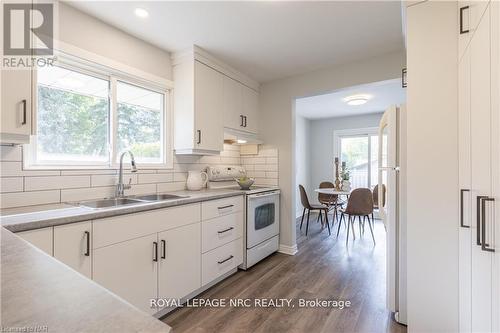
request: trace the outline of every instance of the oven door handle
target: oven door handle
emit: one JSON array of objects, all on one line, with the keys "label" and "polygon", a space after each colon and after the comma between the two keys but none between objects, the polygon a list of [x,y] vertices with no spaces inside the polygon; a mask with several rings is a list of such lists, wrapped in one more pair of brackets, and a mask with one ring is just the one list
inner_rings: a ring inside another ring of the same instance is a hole
[{"label": "oven door handle", "polygon": [[279,195],[279,192],[272,192],[268,193],[258,194],[253,194],[248,196],[249,199],[258,198],[266,197],[270,196]]}]

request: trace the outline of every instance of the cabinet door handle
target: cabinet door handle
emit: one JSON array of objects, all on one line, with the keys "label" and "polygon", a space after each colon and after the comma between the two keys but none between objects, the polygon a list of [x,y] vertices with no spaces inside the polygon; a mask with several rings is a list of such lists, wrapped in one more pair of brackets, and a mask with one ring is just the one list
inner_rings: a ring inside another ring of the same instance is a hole
[{"label": "cabinet door handle", "polygon": [[465,6],[460,8],[459,20],[460,22],[460,34],[462,34],[469,33],[469,29],[465,30],[464,31],[463,24],[463,15],[464,11],[469,9],[469,6]]},{"label": "cabinet door handle", "polygon": [[226,209],[229,208],[234,207],[234,204],[232,204],[230,205],[218,207],[218,210]]},{"label": "cabinet door handle", "polygon": [[490,252],[495,252],[495,250],[491,248],[489,248],[489,244],[486,243],[486,214],[485,210],[486,202],[489,201],[494,202],[494,198],[492,198],[487,197],[482,200],[481,207],[481,215],[482,213],[481,221],[482,233],[481,231],[482,237],[482,243],[481,248],[483,251]]},{"label": "cabinet door handle", "polygon": [[234,229],[234,227],[231,227],[224,230],[220,231],[217,232],[220,234],[221,234],[225,233]]},{"label": "cabinet door handle", "polygon": [[165,240],[161,240],[162,246],[162,253],[161,257],[162,259],[166,259],[166,242]]},{"label": "cabinet door handle", "polygon": [[197,130],[197,135],[198,137],[197,144],[201,144],[202,139],[201,130]]},{"label": "cabinet door handle", "polygon": [[401,82],[402,88],[407,88],[407,68],[403,68],[402,71],[401,78]]},{"label": "cabinet door handle", "polygon": [[468,189],[461,189],[460,192],[460,227],[465,228],[470,228],[470,226],[466,225],[464,225],[463,220],[464,222],[464,217],[463,200],[463,196],[464,192],[470,192],[470,190]]},{"label": "cabinet door handle", "polygon": [[231,254],[229,257],[221,261],[218,261],[218,264],[222,264],[234,258],[233,254],[232,256]]},{"label": "cabinet door handle", "polygon": [[27,121],[27,100],[25,99],[22,100],[23,110],[23,116],[22,120],[21,125],[26,125]]},{"label": "cabinet door handle", "polygon": [[84,254],[86,256],[90,256],[90,233],[89,231],[85,231],[84,233],[86,238],[86,250]]},{"label": "cabinet door handle", "polygon": [[244,116],[242,115],[240,115],[240,121],[241,119],[240,127],[244,127]]},{"label": "cabinet door handle", "polygon": [[157,242],[153,242],[153,262],[157,262],[158,260],[158,244]]},{"label": "cabinet door handle", "polygon": [[481,240],[481,200],[487,198],[487,196],[477,196],[476,205],[476,244],[480,246],[482,245]]},{"label": "cabinet door handle", "polygon": [[246,129],[247,125],[247,116],[244,116],[244,126]]}]

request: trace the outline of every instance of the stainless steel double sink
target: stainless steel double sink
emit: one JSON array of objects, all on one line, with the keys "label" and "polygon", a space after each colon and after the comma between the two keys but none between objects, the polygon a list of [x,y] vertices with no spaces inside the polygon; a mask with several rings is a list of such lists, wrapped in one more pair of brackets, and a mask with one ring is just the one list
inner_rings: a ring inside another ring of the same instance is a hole
[{"label": "stainless steel double sink", "polygon": [[96,209],[103,208],[109,208],[122,206],[129,205],[135,205],[153,202],[166,201],[175,200],[183,198],[188,198],[188,196],[184,196],[169,194],[151,194],[145,195],[130,196],[118,198],[110,198],[94,200],[83,201],[76,204],[80,206]]}]

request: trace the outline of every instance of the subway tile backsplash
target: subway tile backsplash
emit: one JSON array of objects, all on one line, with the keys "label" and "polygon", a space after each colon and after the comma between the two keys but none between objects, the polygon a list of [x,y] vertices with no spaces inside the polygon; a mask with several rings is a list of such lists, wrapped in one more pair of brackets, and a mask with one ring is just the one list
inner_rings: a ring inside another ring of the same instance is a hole
[{"label": "subway tile backsplash", "polygon": [[[23,155],[21,146],[0,146],[0,208],[6,208],[86,200],[113,196],[115,192],[115,185],[118,181],[118,170],[23,170]],[[124,183],[132,183],[132,188],[124,192],[129,195],[181,190],[185,189],[188,170],[202,170],[208,165],[243,165],[248,171],[249,176],[255,178],[257,185],[278,185],[278,150],[268,146],[261,146],[257,155],[250,155],[240,156],[240,146],[224,145],[224,149],[219,156],[200,156],[184,155],[174,156],[174,169],[141,169],[136,173],[128,173],[128,164],[124,173]]]},{"label": "subway tile backsplash", "polygon": [[255,184],[259,185],[278,186],[278,149],[270,146],[260,145],[258,155],[241,155],[241,161],[242,165],[247,171],[249,177],[255,178]]}]

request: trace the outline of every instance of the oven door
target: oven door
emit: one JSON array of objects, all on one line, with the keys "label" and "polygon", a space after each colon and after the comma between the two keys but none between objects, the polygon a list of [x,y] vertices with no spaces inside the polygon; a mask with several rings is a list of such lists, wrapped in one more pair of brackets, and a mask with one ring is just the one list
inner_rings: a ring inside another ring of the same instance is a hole
[{"label": "oven door", "polygon": [[274,191],[270,192],[248,195],[247,198],[247,248],[251,248],[258,244],[267,240],[279,234],[279,191]]}]

